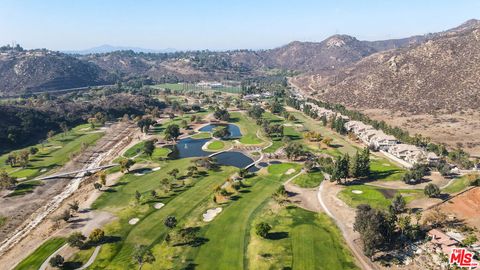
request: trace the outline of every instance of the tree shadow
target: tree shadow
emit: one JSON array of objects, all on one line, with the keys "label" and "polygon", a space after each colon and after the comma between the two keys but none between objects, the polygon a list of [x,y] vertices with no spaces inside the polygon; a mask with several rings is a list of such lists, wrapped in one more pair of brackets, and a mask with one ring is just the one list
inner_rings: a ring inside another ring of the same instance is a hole
[{"label": "tree shadow", "polygon": [[289,234],[288,232],[274,232],[272,233],[268,233],[266,238],[272,240],[279,240],[283,239],[288,238]]}]

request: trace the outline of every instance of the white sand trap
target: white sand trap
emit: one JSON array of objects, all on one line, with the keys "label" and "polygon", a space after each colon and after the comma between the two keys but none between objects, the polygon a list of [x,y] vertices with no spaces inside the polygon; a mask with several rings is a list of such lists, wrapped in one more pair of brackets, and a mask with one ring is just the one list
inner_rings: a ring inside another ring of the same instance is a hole
[{"label": "white sand trap", "polygon": [[357,194],[361,194],[364,192],[360,190],[352,190],[352,193]]},{"label": "white sand trap", "polygon": [[28,178],[26,177],[21,177],[23,178],[19,178],[16,180],[21,181],[25,180]]},{"label": "white sand trap", "polygon": [[303,127],[303,125],[301,124],[295,124],[296,127]]},{"label": "white sand trap", "polygon": [[146,174],[142,173],[136,173],[133,175],[138,176],[142,176]]},{"label": "white sand trap", "polygon": [[47,168],[44,168],[39,171],[41,172],[46,172],[47,170]]},{"label": "white sand trap", "polygon": [[157,168],[153,168],[152,171],[157,171],[161,169],[161,167],[155,167]]},{"label": "white sand trap", "polygon": [[295,171],[295,169],[291,168],[287,171],[286,172],[285,174],[288,175],[293,174]]},{"label": "white sand trap", "polygon": [[212,221],[216,216],[217,215],[222,211],[222,209],[221,207],[217,207],[219,208],[211,209],[207,210],[206,213],[203,214],[203,221],[208,222]]},{"label": "white sand trap", "polygon": [[287,127],[291,127],[293,125],[289,123],[284,123],[286,124],[282,124]]},{"label": "white sand trap", "polygon": [[131,225],[135,225],[137,222],[138,224],[139,218],[133,218],[131,219],[130,219],[128,223]]},{"label": "white sand trap", "polygon": [[160,209],[166,204],[162,203],[156,203],[154,206],[155,209]]}]

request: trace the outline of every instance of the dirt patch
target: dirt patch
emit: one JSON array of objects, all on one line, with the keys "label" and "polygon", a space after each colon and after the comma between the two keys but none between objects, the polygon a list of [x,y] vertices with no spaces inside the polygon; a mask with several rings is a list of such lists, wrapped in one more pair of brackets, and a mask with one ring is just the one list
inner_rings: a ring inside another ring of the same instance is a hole
[{"label": "dirt patch", "polygon": [[480,188],[478,187],[470,190],[446,202],[441,205],[441,210],[455,216],[458,220],[464,220],[468,224],[477,228],[480,229]]},{"label": "dirt patch", "polygon": [[295,169],[291,168],[292,169],[287,170],[285,174],[286,175],[290,175],[294,173],[295,173]]}]

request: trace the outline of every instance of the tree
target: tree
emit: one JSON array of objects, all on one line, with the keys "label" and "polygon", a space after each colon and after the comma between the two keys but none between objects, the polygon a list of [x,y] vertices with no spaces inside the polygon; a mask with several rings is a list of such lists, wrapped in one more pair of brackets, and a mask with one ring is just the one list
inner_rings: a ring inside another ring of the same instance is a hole
[{"label": "tree", "polygon": [[171,124],[167,126],[164,133],[165,133],[165,140],[171,140],[175,141],[180,135],[181,134],[180,131],[179,126],[175,124]]},{"label": "tree", "polygon": [[135,192],[135,199],[137,203],[139,203],[141,199],[141,195],[142,196],[140,192],[137,190]]},{"label": "tree", "polygon": [[17,183],[17,182],[16,178],[12,177],[9,176],[5,169],[0,169],[0,190],[6,189],[10,190],[15,188]]},{"label": "tree", "polygon": [[36,155],[34,154],[38,153],[39,149],[36,147],[30,147],[29,149],[29,153],[32,155]]},{"label": "tree", "polygon": [[27,150],[22,150],[18,156],[17,155],[18,160],[17,161],[20,166],[24,168],[28,167],[26,166],[28,165],[30,152]]},{"label": "tree", "polygon": [[121,172],[125,172],[126,171],[128,173],[131,166],[133,166],[135,162],[133,160],[129,159],[121,159],[119,163],[121,167]]},{"label": "tree", "polygon": [[104,240],[105,236],[105,234],[103,230],[99,228],[95,228],[90,234],[88,238],[89,242],[96,244],[100,243]]},{"label": "tree", "polygon": [[70,246],[78,248],[82,248],[84,247],[86,238],[82,233],[78,232],[74,232],[67,238],[67,242]]},{"label": "tree", "polygon": [[322,142],[324,144],[327,146],[330,146],[333,140],[331,138],[327,137],[323,139]]},{"label": "tree", "polygon": [[186,120],[184,119],[183,119],[180,124],[182,128],[187,129],[188,128],[188,124]]},{"label": "tree", "polygon": [[264,222],[259,222],[255,227],[256,234],[264,238],[267,238],[269,232],[272,228],[268,223]]},{"label": "tree", "polygon": [[146,141],[145,141],[143,149],[144,153],[148,156],[151,157],[155,149],[154,141],[152,140],[148,140]]},{"label": "tree", "polygon": [[355,220],[354,225],[354,231],[359,232],[363,245],[365,255],[369,257],[373,256],[377,250],[389,243],[392,238],[393,232],[393,226],[386,217],[385,213],[379,210],[373,209],[369,205],[363,204],[357,207]]},{"label": "tree", "polygon": [[230,136],[231,133],[230,132],[228,126],[222,126],[215,129],[212,135],[217,138],[222,138]]},{"label": "tree", "polygon": [[424,189],[424,194],[429,197],[431,198],[438,197],[440,194],[441,193],[439,187],[436,185],[432,183],[430,183],[426,185]]},{"label": "tree", "polygon": [[105,171],[100,171],[97,173],[99,182],[104,186],[106,185],[106,177],[107,175]]},{"label": "tree", "polygon": [[60,127],[63,132],[63,135],[66,136],[68,132],[68,127],[66,123],[65,122],[61,122],[63,123],[60,123]]},{"label": "tree", "polygon": [[253,105],[247,112],[247,114],[251,117],[255,119],[260,119],[262,116],[264,112],[264,110],[261,106],[257,105]]},{"label": "tree", "polygon": [[102,188],[102,184],[101,184],[97,182],[96,182],[94,183],[93,184],[94,188],[98,190],[100,190]]},{"label": "tree", "polygon": [[76,201],[72,201],[74,202],[68,204],[71,211],[76,212],[79,210],[79,202],[75,200]]},{"label": "tree", "polygon": [[287,145],[284,150],[286,155],[288,159],[293,159],[293,160],[303,155],[305,152],[302,145],[298,143],[293,142],[288,144]]},{"label": "tree", "polygon": [[65,209],[59,216],[59,219],[64,220],[66,222],[68,222],[71,217],[71,215],[70,210]]},{"label": "tree", "polygon": [[152,199],[157,199],[158,194],[157,193],[155,190],[151,190],[151,193],[150,191]]},{"label": "tree", "polygon": [[139,245],[141,246],[136,246],[134,251],[133,254],[133,259],[139,266],[138,270],[142,269],[142,268],[145,263],[149,263],[150,264],[154,262],[155,258],[153,254],[149,248],[145,245]]},{"label": "tree", "polygon": [[60,255],[57,254],[49,260],[49,263],[51,267],[57,268],[61,268],[63,266],[64,262],[64,258]]},{"label": "tree", "polygon": [[165,193],[169,193],[171,189],[170,186],[170,180],[167,178],[163,178],[160,182],[161,187],[162,189]]},{"label": "tree", "polygon": [[173,169],[168,172],[169,176],[170,175],[176,179],[177,179],[178,173],[179,175],[179,170],[176,168]]},{"label": "tree", "polygon": [[198,168],[195,166],[190,166],[187,168],[188,174],[189,176],[193,176],[198,172]]},{"label": "tree", "polygon": [[284,186],[282,184],[277,190],[272,196],[272,197],[275,201],[281,205],[288,201],[288,195],[287,191],[286,191]]},{"label": "tree", "polygon": [[425,223],[423,224],[429,225],[435,228],[441,226],[441,224],[442,224],[447,221],[447,215],[443,212],[437,207],[433,207],[432,211],[427,212],[423,221]]},{"label": "tree", "polygon": [[177,220],[175,216],[168,216],[164,221],[164,225],[169,228],[172,229],[177,226]]},{"label": "tree", "polygon": [[317,164],[316,162],[311,160],[306,160],[304,164],[304,168],[306,172],[312,172],[316,170],[317,168]]},{"label": "tree", "polygon": [[349,158],[348,154],[345,154],[345,155],[337,157],[334,166],[332,174],[331,181],[337,181],[338,183],[342,183],[342,179],[347,179],[349,174]]},{"label": "tree", "polygon": [[396,194],[392,201],[391,206],[392,211],[396,214],[401,213],[405,211],[406,203],[406,202],[404,198],[401,194]]},{"label": "tree", "polygon": [[220,120],[225,121],[229,121],[230,117],[228,110],[220,108],[216,108],[214,112],[214,118]]},{"label": "tree", "polygon": [[239,177],[244,178],[248,175],[248,170],[244,168],[240,168],[239,171]]}]

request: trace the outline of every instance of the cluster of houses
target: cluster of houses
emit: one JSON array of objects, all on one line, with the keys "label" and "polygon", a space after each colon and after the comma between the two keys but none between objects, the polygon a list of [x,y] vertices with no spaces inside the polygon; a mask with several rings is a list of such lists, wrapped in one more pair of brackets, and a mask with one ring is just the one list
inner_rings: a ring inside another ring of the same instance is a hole
[{"label": "cluster of houses", "polygon": [[272,97],[272,93],[268,92],[261,92],[263,93],[255,94],[248,94],[243,96],[243,99],[246,100],[253,101],[261,99],[266,99]]},{"label": "cluster of houses", "polygon": [[[459,248],[463,246],[462,242],[465,238],[461,233],[455,232],[445,232],[439,229],[431,229],[427,234],[430,239],[430,243],[431,243],[436,247],[435,251],[438,253],[442,253],[448,255],[453,251],[453,249]],[[477,253],[480,251],[480,244],[477,240],[477,242],[467,247],[470,252]]]},{"label": "cluster of houses", "polygon": [[321,117],[325,116],[328,120],[334,117],[341,117],[347,121],[344,126],[347,131],[352,133],[366,145],[371,148],[384,153],[407,167],[410,167],[415,164],[420,163],[427,163],[434,166],[440,159],[435,153],[426,151],[414,145],[400,143],[394,136],[385,134],[383,131],[375,129],[373,126],[365,124],[363,122],[351,120],[347,117],[336,112],[325,108],[320,107],[313,103],[308,102],[304,104],[311,107],[311,110],[315,111],[318,116]]},{"label": "cluster of houses", "polygon": [[225,86],[222,83],[218,82],[217,82],[202,81],[196,84],[197,87],[205,88],[209,88],[212,89],[221,88]]}]

